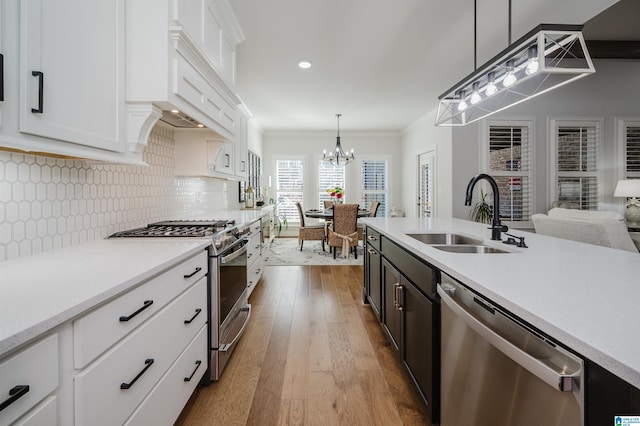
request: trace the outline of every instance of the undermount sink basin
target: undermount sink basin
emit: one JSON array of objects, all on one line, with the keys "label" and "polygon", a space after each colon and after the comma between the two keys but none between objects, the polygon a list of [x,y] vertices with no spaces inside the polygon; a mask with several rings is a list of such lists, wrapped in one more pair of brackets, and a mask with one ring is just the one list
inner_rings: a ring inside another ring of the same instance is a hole
[{"label": "undermount sink basin", "polygon": [[478,254],[489,254],[510,253],[510,252],[492,247],[488,246],[480,245],[457,245],[435,245],[434,248],[444,251],[449,252],[456,253],[460,253],[467,254],[465,253]]},{"label": "undermount sink basin", "polygon": [[423,234],[406,234],[406,235],[423,243],[433,245],[433,244],[442,245],[470,245],[479,246],[483,243],[481,240],[458,234],[452,233],[425,233]]}]

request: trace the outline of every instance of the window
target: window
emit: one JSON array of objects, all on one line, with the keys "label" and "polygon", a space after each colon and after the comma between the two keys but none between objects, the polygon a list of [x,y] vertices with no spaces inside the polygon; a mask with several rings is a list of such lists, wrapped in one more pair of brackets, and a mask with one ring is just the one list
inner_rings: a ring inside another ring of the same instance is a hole
[{"label": "window", "polygon": [[300,224],[300,219],[295,202],[303,203],[303,171],[304,161],[301,159],[280,159],[276,161],[277,207],[277,215],[286,217],[288,223]]},{"label": "window", "polygon": [[387,201],[386,196],[388,188],[388,160],[362,160],[361,167],[361,205],[368,209],[373,201],[381,202],[378,211],[377,216],[386,216],[387,206]]},{"label": "window", "polygon": [[623,142],[624,146],[623,150],[624,154],[624,161],[623,165],[624,169],[624,178],[630,179],[631,178],[640,178],[640,121],[625,121],[624,123]]},{"label": "window", "polygon": [[532,190],[531,163],[532,159],[531,150],[531,143],[532,123],[528,121],[488,121],[488,143],[486,147],[488,154],[487,158],[489,174],[495,179],[499,189],[500,200],[499,213],[502,220],[518,222],[528,222],[530,219],[532,202],[531,198]]},{"label": "window", "polygon": [[553,200],[575,203],[578,208],[585,210],[597,210],[599,202],[600,180],[600,135],[601,123],[592,121],[575,121],[553,120],[552,124],[553,134],[552,141],[554,157],[553,166],[555,174],[554,187],[552,191]]},{"label": "window", "polygon": [[[330,201],[330,194],[326,192],[327,189],[336,187],[345,188],[345,167],[335,167],[323,160],[319,160],[318,175],[318,201],[319,203],[318,208],[324,208],[324,201]],[[346,194],[347,198],[348,194]]]}]

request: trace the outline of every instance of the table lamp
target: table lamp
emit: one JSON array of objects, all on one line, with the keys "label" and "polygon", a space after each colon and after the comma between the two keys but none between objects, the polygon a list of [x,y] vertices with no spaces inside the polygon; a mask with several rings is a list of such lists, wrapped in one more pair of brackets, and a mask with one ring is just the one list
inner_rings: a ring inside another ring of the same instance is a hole
[{"label": "table lamp", "polygon": [[630,199],[626,202],[627,208],[625,213],[625,217],[628,228],[640,228],[640,200],[637,198],[640,197],[640,179],[628,179],[624,180],[619,180],[614,193],[614,197],[622,197]]}]

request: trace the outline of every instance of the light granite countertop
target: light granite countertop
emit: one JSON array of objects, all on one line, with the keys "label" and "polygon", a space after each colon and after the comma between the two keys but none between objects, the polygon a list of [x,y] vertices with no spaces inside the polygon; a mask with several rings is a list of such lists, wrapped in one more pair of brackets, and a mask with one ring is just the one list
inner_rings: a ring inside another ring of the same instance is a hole
[{"label": "light granite countertop", "polygon": [[[485,225],[458,219],[372,218],[366,218],[365,223],[428,262],[549,335],[553,338],[632,384],[640,389],[640,321],[638,317],[638,304],[640,300],[640,254],[560,239],[517,230],[509,233],[526,237],[527,249],[490,240],[490,232]],[[406,233],[453,232],[483,238],[484,244],[511,251],[505,254],[464,254],[444,252],[405,235]]]}]

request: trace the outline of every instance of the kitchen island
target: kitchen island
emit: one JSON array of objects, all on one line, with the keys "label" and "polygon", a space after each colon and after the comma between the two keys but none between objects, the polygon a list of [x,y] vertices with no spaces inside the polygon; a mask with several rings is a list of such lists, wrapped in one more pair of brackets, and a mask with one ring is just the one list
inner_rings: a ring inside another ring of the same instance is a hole
[{"label": "kitchen island", "polygon": [[[636,414],[640,411],[640,345],[636,338],[638,325],[635,315],[635,304],[640,294],[637,281],[640,271],[640,254],[538,235],[517,230],[509,233],[524,238],[528,248],[491,240],[491,231],[485,225],[458,219],[370,218],[364,220],[366,226],[365,277],[364,295],[427,404],[434,411],[434,419],[438,419],[440,360],[440,300],[435,294],[435,282],[447,275],[462,283],[474,293],[543,335],[585,359],[586,386],[579,385],[585,393],[585,424],[597,424],[613,415]],[[462,245],[437,247],[433,237],[423,234],[456,234]],[[425,370],[424,362],[434,365]]]},{"label": "kitchen island", "polygon": [[[457,219],[367,218],[364,223],[387,236],[402,247],[470,287],[562,343],[637,387],[640,387],[640,342],[638,336],[637,304],[640,299],[640,254],[554,238],[516,230],[511,233],[526,237],[527,249],[490,240],[490,232],[485,225]],[[430,232],[452,232],[483,238],[483,244],[511,252],[500,254],[464,254],[441,251],[406,235],[410,233],[425,233]]]}]

